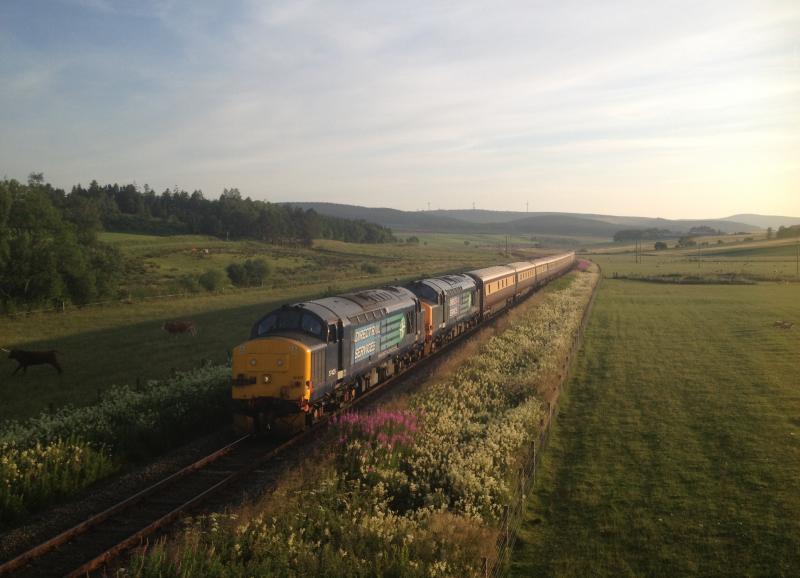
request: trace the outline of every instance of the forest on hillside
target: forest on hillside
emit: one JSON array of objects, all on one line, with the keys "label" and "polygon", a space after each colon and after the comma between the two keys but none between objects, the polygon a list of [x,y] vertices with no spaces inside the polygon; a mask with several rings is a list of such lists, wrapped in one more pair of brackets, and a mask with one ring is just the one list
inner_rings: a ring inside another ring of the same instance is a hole
[{"label": "forest on hillside", "polygon": [[146,185],[140,190],[136,185],[100,185],[94,180],[87,188],[77,184],[68,192],[46,183],[41,173],[33,173],[25,184],[10,178],[0,181],[0,311],[56,302],[83,304],[100,297],[112,294],[118,285],[125,263],[119,250],[98,240],[98,231],[108,231],[162,235],[183,234],[205,234],[227,239],[253,239],[269,243],[310,245],[313,238],[337,239],[347,242],[380,243],[395,241],[390,229],[376,224],[320,215],[314,211],[242,197],[237,189],[225,189],[218,199],[207,199],[201,191],[188,192],[176,189],[157,194]]}]

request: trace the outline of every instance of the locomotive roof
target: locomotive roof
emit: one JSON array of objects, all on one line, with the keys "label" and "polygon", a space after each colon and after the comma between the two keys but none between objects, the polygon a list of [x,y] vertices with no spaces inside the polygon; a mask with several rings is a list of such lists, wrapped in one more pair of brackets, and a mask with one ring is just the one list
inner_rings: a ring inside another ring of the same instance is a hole
[{"label": "locomotive roof", "polygon": [[466,273],[471,276],[479,279],[483,282],[493,281],[492,280],[510,275],[515,273],[515,270],[509,266],[503,265],[499,265],[476,270]]},{"label": "locomotive roof", "polygon": [[439,292],[449,293],[453,291],[461,291],[475,289],[475,282],[473,278],[465,274],[453,274],[438,277],[422,279],[414,282],[410,287],[413,292],[413,285],[422,284],[427,285]]},{"label": "locomotive roof", "polygon": [[399,307],[411,305],[416,298],[412,292],[404,288],[396,286],[389,286],[378,289],[370,289],[296,304],[297,307],[301,307],[314,313],[329,323],[334,323],[340,319],[358,322],[371,318],[380,318],[385,314]]}]

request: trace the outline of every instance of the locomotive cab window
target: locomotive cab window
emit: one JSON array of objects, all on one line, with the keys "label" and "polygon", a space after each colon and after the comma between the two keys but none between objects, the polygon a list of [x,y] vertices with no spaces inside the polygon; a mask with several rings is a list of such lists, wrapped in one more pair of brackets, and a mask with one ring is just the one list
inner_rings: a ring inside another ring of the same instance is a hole
[{"label": "locomotive cab window", "polygon": [[276,331],[302,331],[310,334],[320,339],[323,339],[323,328],[324,326],[317,316],[310,313],[302,313],[294,309],[288,309],[279,311],[269,315],[259,323],[256,335],[260,337]]},{"label": "locomotive cab window", "polygon": [[301,328],[303,331],[321,339],[322,337],[323,325],[317,316],[306,312],[302,317]]}]

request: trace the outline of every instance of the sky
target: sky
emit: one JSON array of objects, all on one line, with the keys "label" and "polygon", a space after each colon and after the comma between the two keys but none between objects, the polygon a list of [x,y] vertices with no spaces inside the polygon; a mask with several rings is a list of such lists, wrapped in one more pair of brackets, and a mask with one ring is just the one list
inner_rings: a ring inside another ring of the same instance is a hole
[{"label": "sky", "polygon": [[0,175],[25,181],[29,172],[44,172],[47,181],[64,188],[91,181],[148,184],[157,191],[173,186],[215,197],[231,186],[250,197],[272,201],[323,201],[416,210],[469,208],[597,213],[675,218],[706,218],[748,213],[800,215],[800,3],[796,0],[685,0],[437,1],[292,0],[287,2],[178,0],[2,0],[0,14]]}]

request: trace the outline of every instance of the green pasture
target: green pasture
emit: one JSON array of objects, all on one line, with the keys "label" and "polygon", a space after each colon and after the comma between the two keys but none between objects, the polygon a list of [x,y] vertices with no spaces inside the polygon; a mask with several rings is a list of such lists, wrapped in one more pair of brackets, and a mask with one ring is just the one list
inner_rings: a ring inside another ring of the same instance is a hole
[{"label": "green pasture", "polygon": [[[744,234],[732,234],[701,236],[691,237],[701,246],[699,249],[706,252],[736,250],[737,247],[748,248],[756,248],[766,245],[773,245],[777,240],[766,240],[766,233],[748,233]],[[635,245],[631,242],[623,242],[619,243],[607,240],[605,242],[587,246],[585,252],[593,254],[608,254],[633,253]],[[697,247],[688,249],[677,248],[679,236],[660,240],[667,244],[671,252],[693,253],[698,251]],[[645,252],[654,251],[655,240],[642,241],[641,247]]]},{"label": "green pasture", "polygon": [[633,251],[583,255],[601,265],[605,277],[611,277],[615,274],[629,276],[655,276],[669,274],[681,274],[701,277],[734,274],[759,280],[800,281],[797,274],[796,243],[789,243],[782,241],[766,241],[726,246],[685,250],[648,251],[642,254],[637,264]]},{"label": "green pasture", "polygon": [[433,246],[447,246],[459,248],[463,246],[469,246],[473,248],[505,251],[506,241],[510,250],[527,251],[533,249],[550,248],[568,246],[572,248],[582,245],[589,247],[608,242],[606,237],[570,236],[526,234],[512,234],[450,233],[431,233],[400,230],[395,232],[396,236],[405,239],[411,236],[417,237],[423,245],[427,243]]},{"label": "green pasture", "polygon": [[433,235],[418,244],[399,243],[385,244],[357,244],[326,240],[315,240],[313,247],[279,246],[251,241],[227,241],[199,235],[187,235],[166,237],[112,233],[102,233],[101,239],[118,247],[128,259],[122,285],[122,293],[137,298],[159,295],[171,295],[189,290],[200,291],[195,280],[207,270],[217,270],[223,273],[229,264],[253,258],[262,259],[269,263],[272,273],[265,285],[278,288],[321,283],[335,284],[341,279],[348,280],[364,275],[362,268],[365,264],[379,267],[385,272],[391,271],[400,276],[419,270],[421,266],[431,271],[439,271],[492,262],[497,253],[496,246],[486,244],[473,246],[453,244],[448,235]]},{"label": "green pasture", "polygon": [[[432,242],[427,245],[362,245],[319,240],[312,249],[280,247],[250,242],[228,242],[200,236],[163,237],[105,233],[102,239],[117,244],[125,254],[138,256],[145,269],[128,274],[126,281],[131,298],[57,313],[47,311],[0,318],[0,348],[57,349],[65,371],[61,377],[49,366],[36,366],[11,378],[16,363],[0,356],[0,419],[21,419],[69,403],[79,405],[92,404],[100,392],[115,384],[134,384],[138,380],[162,378],[174,371],[198,366],[206,360],[223,363],[230,348],[248,337],[250,328],[259,316],[282,304],[358,287],[370,287],[413,279],[428,274],[460,271],[503,261],[496,251]],[[230,286],[217,293],[188,293],[170,283],[182,275],[198,274],[213,266],[223,270],[228,263],[258,256],[272,264],[272,274],[263,287],[233,290]],[[160,329],[165,319],[192,319],[199,330],[198,336],[170,336]],[[178,291],[186,294],[165,298],[148,296]],[[364,272],[363,264],[378,266],[377,272]]]},{"label": "green pasture", "polygon": [[[796,576],[800,563],[800,283],[762,283],[755,285],[666,285],[607,278],[602,281],[595,308],[544,457],[513,556],[512,576]],[[598,259],[607,277],[610,270],[673,270],[692,265],[678,261],[648,261],[638,267],[605,255]],[[790,330],[774,327],[775,320],[792,320],[796,325]]]}]

